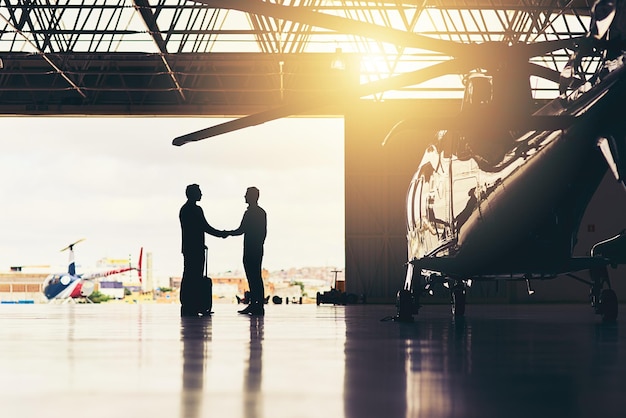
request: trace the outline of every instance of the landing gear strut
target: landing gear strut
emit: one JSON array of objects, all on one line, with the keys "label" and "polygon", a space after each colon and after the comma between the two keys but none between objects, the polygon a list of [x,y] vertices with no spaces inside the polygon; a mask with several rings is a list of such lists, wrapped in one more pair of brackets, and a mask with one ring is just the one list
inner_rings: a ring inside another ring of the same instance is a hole
[{"label": "landing gear strut", "polygon": [[[612,322],[616,320],[618,312],[618,303],[616,293],[611,287],[606,266],[590,269],[590,275],[592,279],[592,285],[590,293],[590,301],[592,306],[597,314],[601,315],[603,322]],[[604,288],[605,283],[609,288]]]},{"label": "landing gear strut", "polygon": [[397,300],[396,304],[397,310],[397,314],[394,320],[401,322],[414,322],[413,314],[416,313],[415,308],[414,296],[412,292],[406,289],[402,289],[397,294]]},{"label": "landing gear strut", "polygon": [[396,308],[397,306],[397,314],[393,319],[400,322],[414,322],[413,315],[418,314],[420,306],[419,302],[420,296],[424,289],[423,278],[419,271],[416,272],[410,264],[407,273],[407,279],[405,284],[405,288],[397,293]]}]

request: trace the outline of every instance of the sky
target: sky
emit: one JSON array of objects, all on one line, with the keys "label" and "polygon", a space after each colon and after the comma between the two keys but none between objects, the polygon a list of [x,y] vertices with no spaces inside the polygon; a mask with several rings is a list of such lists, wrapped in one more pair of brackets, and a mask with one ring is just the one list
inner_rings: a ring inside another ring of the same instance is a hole
[{"label": "sky", "polygon": [[[70,243],[85,238],[75,249],[77,269],[94,267],[101,258],[131,258],[135,264],[141,247],[152,254],[152,273],[156,282],[182,274],[178,212],[185,200],[185,187],[193,182],[200,185],[203,195],[200,204],[209,223],[217,229],[236,229],[247,206],[243,197],[248,186],[260,188],[259,204],[268,213],[268,230],[263,267],[271,271],[296,267],[344,267],[344,174],[343,119],[305,118],[282,119],[180,147],[171,146],[172,138],[222,122],[226,119],[196,118],[95,118],[5,117],[1,120],[3,137],[0,143],[0,193],[3,198],[0,219],[0,272],[9,270],[10,266],[48,265],[63,268],[67,265],[68,253],[59,251]],[[217,238],[207,235],[210,273],[242,270],[242,237]]]}]

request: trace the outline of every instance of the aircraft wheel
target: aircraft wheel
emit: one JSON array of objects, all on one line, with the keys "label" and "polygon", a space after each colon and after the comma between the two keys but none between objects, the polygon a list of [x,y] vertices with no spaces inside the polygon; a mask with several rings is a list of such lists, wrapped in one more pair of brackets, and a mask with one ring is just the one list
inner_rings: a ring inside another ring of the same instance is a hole
[{"label": "aircraft wheel", "polygon": [[460,317],[464,316],[465,312],[466,298],[466,289],[462,286],[454,286],[451,292],[452,313],[454,317]]},{"label": "aircraft wheel", "polygon": [[397,308],[397,313],[396,320],[402,322],[413,322],[413,296],[409,290],[404,289],[397,292],[397,300],[396,304]]},{"label": "aircraft wheel", "polygon": [[612,322],[616,320],[618,311],[618,303],[616,294],[613,289],[603,289],[600,296],[600,312],[603,322]]}]

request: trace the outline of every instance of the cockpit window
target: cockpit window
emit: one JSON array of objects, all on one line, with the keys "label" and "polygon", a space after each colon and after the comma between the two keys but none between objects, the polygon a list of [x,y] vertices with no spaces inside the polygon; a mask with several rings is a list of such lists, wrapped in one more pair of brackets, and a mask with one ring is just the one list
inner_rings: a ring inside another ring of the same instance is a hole
[{"label": "cockpit window", "polygon": [[475,106],[478,105],[483,105],[491,103],[493,96],[492,77],[480,74],[476,74],[468,77],[467,82],[464,101],[469,105]]},{"label": "cockpit window", "polygon": [[61,283],[66,286],[71,281],[69,276],[66,274],[52,274],[54,275],[50,275],[45,279],[44,284],[44,286],[53,285],[55,285]]}]

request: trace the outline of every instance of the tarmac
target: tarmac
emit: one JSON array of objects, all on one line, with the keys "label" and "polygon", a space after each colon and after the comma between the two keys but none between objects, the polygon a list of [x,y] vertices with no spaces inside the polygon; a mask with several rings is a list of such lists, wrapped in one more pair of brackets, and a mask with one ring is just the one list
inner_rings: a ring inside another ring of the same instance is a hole
[{"label": "tarmac", "polygon": [[381,320],[396,314],[394,305],[267,305],[265,317],[247,317],[236,312],[242,305],[216,304],[211,318],[180,318],[178,304],[36,305],[0,305],[0,413],[1,417],[134,417],[244,417],[249,418],[312,417],[428,417],[507,417],[626,417],[626,313],[624,305],[616,323],[604,324],[588,305],[468,305],[465,319],[452,319],[448,305],[425,306],[412,324]]}]

